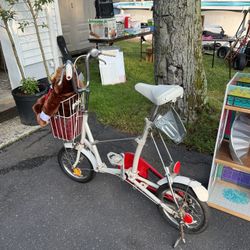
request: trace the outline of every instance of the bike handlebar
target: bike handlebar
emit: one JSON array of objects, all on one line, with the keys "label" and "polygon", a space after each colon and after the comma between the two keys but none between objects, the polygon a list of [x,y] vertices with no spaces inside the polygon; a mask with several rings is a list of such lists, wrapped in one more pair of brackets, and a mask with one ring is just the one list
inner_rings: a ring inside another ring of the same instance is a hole
[{"label": "bike handlebar", "polygon": [[113,57],[116,57],[116,52],[112,51],[110,51],[106,50],[108,51],[103,51],[102,50],[101,55]]},{"label": "bike handlebar", "polygon": [[115,55],[117,54],[113,51],[105,50],[107,51],[101,51],[95,48],[92,48],[94,49],[90,49],[92,50],[88,53],[91,57],[96,58],[100,55],[108,56],[113,57],[117,56]]},{"label": "bike handlebar", "polygon": [[[109,51],[101,51],[95,48],[94,48],[89,51],[89,52],[86,56],[85,60],[86,76],[86,89],[89,85],[90,81],[90,74],[89,65],[89,61],[91,57],[94,58],[98,58],[99,56],[100,55],[113,56],[114,58],[115,54],[113,52]],[[74,64],[76,64],[77,60],[81,57],[84,57],[82,56],[81,56],[77,58]],[[105,64],[106,62],[102,59],[98,59],[104,62]]]},{"label": "bike handlebar", "polygon": [[[90,81],[90,77],[89,62],[90,58],[97,58],[105,63],[107,63],[102,59],[98,58],[100,54],[101,55],[115,57],[116,55],[116,53],[112,51],[101,51],[95,48],[92,48],[87,55],[82,55],[78,57],[77,58],[74,63],[74,64],[69,60],[68,59],[65,65],[66,77],[67,80],[72,80],[73,87],[75,92],[77,93],[81,93],[86,90],[86,89],[89,85]],[[85,57],[86,78],[86,87],[84,88],[78,88],[78,74],[76,70],[76,64],[79,59],[83,57]]]}]

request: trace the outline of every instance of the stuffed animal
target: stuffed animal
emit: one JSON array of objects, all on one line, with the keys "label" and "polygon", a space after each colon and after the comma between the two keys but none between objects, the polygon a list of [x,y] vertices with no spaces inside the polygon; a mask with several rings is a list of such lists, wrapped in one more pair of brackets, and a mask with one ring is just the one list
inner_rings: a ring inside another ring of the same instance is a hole
[{"label": "stuffed animal", "polygon": [[[60,101],[61,102],[65,100],[71,96],[75,94],[71,81],[66,80],[66,75],[63,67],[59,67],[51,78],[52,87],[47,94],[38,99],[36,103],[32,106],[34,113],[35,111],[37,121],[39,125],[43,127],[47,125],[49,121],[50,117],[51,117],[56,114],[59,109],[60,105]],[[68,112],[67,107],[64,111],[66,117]],[[83,85],[82,83],[78,83],[78,85]]]}]

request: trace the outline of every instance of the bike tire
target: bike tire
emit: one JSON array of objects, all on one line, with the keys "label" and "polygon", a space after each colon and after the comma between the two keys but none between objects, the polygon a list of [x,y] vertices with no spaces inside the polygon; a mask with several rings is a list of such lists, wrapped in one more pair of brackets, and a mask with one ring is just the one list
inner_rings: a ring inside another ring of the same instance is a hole
[{"label": "bike tire", "polygon": [[239,53],[234,60],[233,64],[233,68],[236,70],[242,70],[246,67],[247,63],[247,58],[246,54],[242,53]]},{"label": "bike tire", "polygon": [[217,53],[217,57],[220,58],[224,59],[228,52],[230,48],[225,46],[220,46],[222,47],[218,48]]},{"label": "bike tire", "polygon": [[[78,171],[78,175],[76,175],[73,171],[72,166],[74,163],[76,158],[77,150],[73,148],[66,148],[64,147],[59,151],[58,156],[58,162],[61,168],[66,175],[73,180],[77,182],[86,183],[92,180],[95,175],[95,172],[92,165],[91,161],[89,160],[87,156],[82,153],[81,154],[79,162],[77,166]],[[80,172],[82,174],[79,174],[79,170]]]},{"label": "bike tire", "polygon": [[[184,231],[189,234],[198,234],[202,232],[207,228],[209,219],[209,207],[205,202],[201,202],[197,197],[191,188],[187,186],[182,184],[178,184],[174,183],[172,186],[178,200],[179,206],[183,205],[184,211],[189,213],[193,217],[195,223],[195,219],[200,220],[196,223],[188,224],[184,224]],[[168,184],[163,184],[165,185],[160,186],[157,191],[157,195],[160,200],[167,204],[172,208],[177,210],[177,207],[173,200],[171,200],[172,192],[171,194],[170,188]],[[166,215],[167,211],[166,211],[160,206],[158,206],[159,211],[166,221],[171,224],[175,228],[179,230],[180,218],[176,218],[168,214],[170,218]],[[186,196],[188,201],[183,204],[182,193],[184,196],[186,191],[187,192]],[[197,210],[198,207],[199,214],[194,214]],[[170,197],[168,199],[167,197],[170,193]],[[197,208],[195,206],[196,204]]]}]

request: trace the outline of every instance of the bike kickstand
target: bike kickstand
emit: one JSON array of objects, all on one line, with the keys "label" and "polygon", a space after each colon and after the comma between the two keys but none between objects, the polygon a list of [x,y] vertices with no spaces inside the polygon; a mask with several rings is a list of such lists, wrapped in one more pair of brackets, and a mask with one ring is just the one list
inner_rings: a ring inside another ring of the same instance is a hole
[{"label": "bike kickstand", "polygon": [[180,235],[176,241],[173,247],[174,248],[176,248],[181,241],[182,241],[185,245],[186,241],[184,237],[184,223],[182,220],[180,223]]}]

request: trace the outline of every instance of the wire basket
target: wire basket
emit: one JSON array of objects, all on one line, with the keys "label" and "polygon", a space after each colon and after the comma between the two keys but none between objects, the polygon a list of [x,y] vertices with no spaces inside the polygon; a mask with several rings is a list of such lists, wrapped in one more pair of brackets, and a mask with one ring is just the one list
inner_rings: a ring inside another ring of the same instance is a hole
[{"label": "wire basket", "polygon": [[82,121],[83,111],[82,111],[80,106],[81,102],[80,99],[80,95],[76,94],[61,102],[60,105],[59,109],[56,115],[51,118],[50,123],[52,131],[53,136],[56,138],[61,139],[65,141],[71,141],[75,139],[76,137],[80,135],[82,126]]}]

